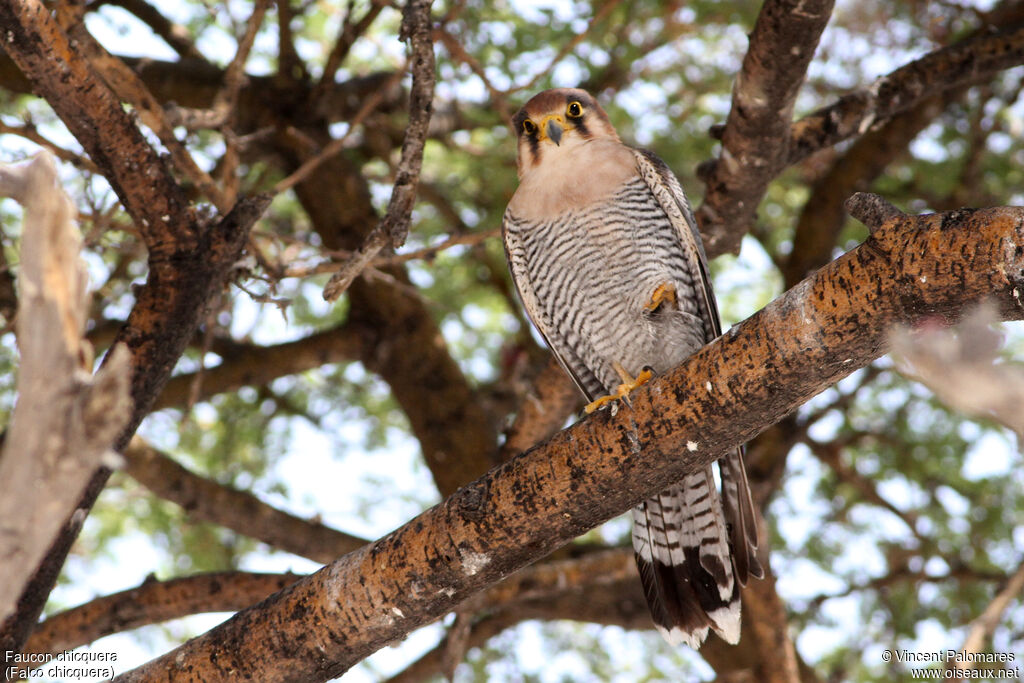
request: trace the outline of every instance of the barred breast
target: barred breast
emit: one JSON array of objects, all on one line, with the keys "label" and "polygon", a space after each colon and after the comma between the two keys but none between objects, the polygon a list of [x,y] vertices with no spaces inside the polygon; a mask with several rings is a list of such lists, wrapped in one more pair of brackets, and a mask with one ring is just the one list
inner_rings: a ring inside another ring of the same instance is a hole
[{"label": "barred breast", "polygon": [[[531,222],[518,218],[510,209],[504,218],[509,259],[516,281],[525,280],[520,288],[528,314],[590,398],[610,392],[621,382],[612,364],[618,362],[635,377],[646,365],[661,373],[679,363],[713,336],[711,321],[705,320],[696,293],[702,285],[700,273],[692,270],[676,230],[642,178],[636,175],[609,197],[588,206],[570,209],[547,221]],[[653,311],[644,310],[656,288],[667,282],[675,284],[678,304]]]}]

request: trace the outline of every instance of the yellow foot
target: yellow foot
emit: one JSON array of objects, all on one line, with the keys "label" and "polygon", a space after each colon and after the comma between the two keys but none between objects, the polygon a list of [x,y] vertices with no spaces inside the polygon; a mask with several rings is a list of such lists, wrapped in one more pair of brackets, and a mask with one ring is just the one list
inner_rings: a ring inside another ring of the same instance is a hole
[{"label": "yellow foot", "polygon": [[585,413],[590,414],[607,403],[621,399],[628,404],[628,394],[635,389],[649,381],[653,376],[653,372],[648,368],[644,368],[634,379],[618,362],[614,362],[613,366],[617,373],[623,381],[617,386],[615,394],[600,397],[589,404],[585,408]]},{"label": "yellow foot", "polygon": [[644,307],[644,311],[652,312],[656,310],[666,301],[676,304],[677,300],[676,289],[674,283],[668,282],[659,285],[652,294],[650,300]]}]

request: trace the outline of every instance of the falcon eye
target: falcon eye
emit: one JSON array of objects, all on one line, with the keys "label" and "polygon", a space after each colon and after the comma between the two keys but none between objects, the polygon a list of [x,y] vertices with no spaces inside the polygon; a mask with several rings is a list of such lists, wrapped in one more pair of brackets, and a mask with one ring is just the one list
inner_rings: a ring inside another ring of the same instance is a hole
[{"label": "falcon eye", "polygon": [[577,101],[574,101],[569,104],[567,108],[566,113],[569,118],[581,118],[583,114],[583,111],[581,103]]},{"label": "falcon eye", "polygon": [[534,135],[537,131],[537,127],[535,123],[529,119],[523,120],[522,128],[523,132],[529,135]]}]

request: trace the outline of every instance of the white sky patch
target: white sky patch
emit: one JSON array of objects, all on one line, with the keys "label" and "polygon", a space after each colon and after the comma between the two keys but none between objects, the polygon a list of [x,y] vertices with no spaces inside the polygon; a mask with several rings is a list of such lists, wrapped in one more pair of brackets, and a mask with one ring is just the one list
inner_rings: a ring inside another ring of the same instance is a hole
[{"label": "white sky patch", "polygon": [[974,480],[1009,475],[1011,467],[1011,453],[1006,446],[1006,439],[1002,436],[989,432],[980,436],[970,448],[966,456],[962,470],[965,477]]}]

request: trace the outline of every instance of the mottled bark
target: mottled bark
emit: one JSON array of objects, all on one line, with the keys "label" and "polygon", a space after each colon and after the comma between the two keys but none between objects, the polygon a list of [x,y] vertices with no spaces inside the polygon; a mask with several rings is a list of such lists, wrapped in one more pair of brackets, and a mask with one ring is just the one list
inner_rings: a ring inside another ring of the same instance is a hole
[{"label": "mottled bark", "polygon": [[[693,471],[697,471],[801,405],[812,396],[884,352],[889,325],[924,318],[954,320],[972,303],[991,297],[1004,319],[1024,319],[1019,293],[1024,283],[1024,209],[1001,208],[913,217],[897,216],[874,228],[870,240],[824,268],[666,374],[633,393],[631,408],[598,412],[471,484],[384,538],[349,555],[164,656],[118,678],[122,681],[222,680],[228,674],[257,676],[262,680],[324,680],[338,675],[394,638],[442,616],[471,595]],[[866,200],[859,195],[853,205],[859,216]]]},{"label": "mottled bark", "polygon": [[704,202],[696,213],[709,256],[728,252],[737,253],[742,238],[749,229],[768,184],[786,164],[794,102],[823,31],[831,15],[834,0],[768,0],[762,7],[750,38],[750,44],[735,82],[731,109],[725,125],[719,159],[702,175],[706,185]]}]

